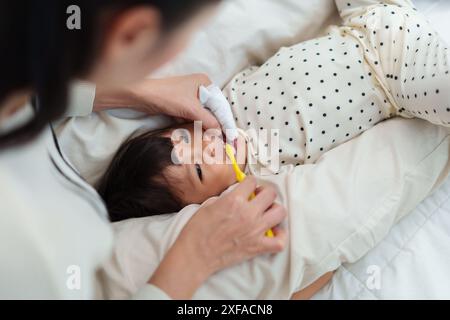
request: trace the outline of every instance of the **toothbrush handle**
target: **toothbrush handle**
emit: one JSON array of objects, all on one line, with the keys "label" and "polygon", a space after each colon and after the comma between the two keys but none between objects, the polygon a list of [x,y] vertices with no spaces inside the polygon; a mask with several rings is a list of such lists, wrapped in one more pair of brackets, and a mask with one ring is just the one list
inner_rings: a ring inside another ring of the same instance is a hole
[{"label": "toothbrush handle", "polygon": [[[265,236],[268,237],[272,238],[274,237],[274,233],[273,233],[272,229],[270,229],[265,232]],[[253,193],[252,193],[249,198],[249,200],[253,200],[251,199],[255,198],[256,195]]]},{"label": "toothbrush handle", "polygon": [[266,231],[265,234],[266,237],[272,238],[274,237],[274,233],[273,233],[272,229],[270,229]]}]

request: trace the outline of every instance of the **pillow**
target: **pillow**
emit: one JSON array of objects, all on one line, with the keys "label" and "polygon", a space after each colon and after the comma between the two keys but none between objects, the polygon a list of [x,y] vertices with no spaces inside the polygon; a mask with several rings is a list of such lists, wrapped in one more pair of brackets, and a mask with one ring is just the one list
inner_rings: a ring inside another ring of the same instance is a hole
[{"label": "pillow", "polygon": [[[207,73],[216,84],[222,86],[236,73],[251,63],[266,60],[282,46],[293,44],[312,37],[324,29],[335,10],[334,0],[301,1],[295,0],[229,0],[224,2],[218,13],[206,27],[195,35],[189,47],[173,62],[156,72],[153,76],[158,77],[193,73],[198,72]],[[157,129],[167,126],[172,122],[166,117],[144,117],[140,114],[128,111],[117,110],[113,112],[102,112],[85,117],[67,119],[57,129],[60,144],[68,158],[86,180],[93,185],[100,178],[118,147],[129,135],[139,128]]]},{"label": "pillow", "polygon": [[231,1],[225,1],[217,15],[206,28],[195,35],[189,47],[174,61],[153,74],[158,77],[163,76],[194,73],[200,72],[207,73],[215,84],[222,87],[237,73],[249,65],[260,64],[277,52],[281,46],[289,46],[314,37],[324,30],[335,16],[336,9],[334,0],[299,1],[295,0],[235,0]]},{"label": "pillow", "polygon": [[[289,228],[291,242],[288,249],[274,256],[262,256],[219,272],[211,277],[196,293],[194,299],[288,299],[289,294],[308,285],[328,271],[335,270],[341,263],[357,261],[379,242],[396,222],[409,212],[445,179],[449,172],[450,133],[448,128],[436,126],[422,120],[395,118],[379,124],[354,139],[327,152],[314,164],[300,166],[290,169],[286,176],[280,175],[269,178],[279,189],[293,183],[299,200],[279,199],[289,210]],[[199,205],[192,205],[175,214],[127,220],[113,224],[117,235],[113,258],[102,270],[107,296],[111,298],[124,298],[137,291],[139,287],[145,284],[164,256],[189,218],[197,211]]]}]

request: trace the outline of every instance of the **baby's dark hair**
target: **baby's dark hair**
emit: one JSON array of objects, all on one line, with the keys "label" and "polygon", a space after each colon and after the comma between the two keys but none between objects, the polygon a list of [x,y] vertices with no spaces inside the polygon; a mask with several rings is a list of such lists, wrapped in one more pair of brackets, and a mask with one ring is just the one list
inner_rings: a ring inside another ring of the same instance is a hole
[{"label": "baby's dark hair", "polygon": [[97,189],[106,204],[111,222],[127,219],[176,212],[182,210],[182,203],[174,192],[175,178],[168,175],[165,170],[170,166],[174,165],[171,158],[173,144],[170,138],[161,135],[167,130],[162,130],[155,132],[146,132],[130,139],[123,143],[113,158],[106,172],[98,184]]}]

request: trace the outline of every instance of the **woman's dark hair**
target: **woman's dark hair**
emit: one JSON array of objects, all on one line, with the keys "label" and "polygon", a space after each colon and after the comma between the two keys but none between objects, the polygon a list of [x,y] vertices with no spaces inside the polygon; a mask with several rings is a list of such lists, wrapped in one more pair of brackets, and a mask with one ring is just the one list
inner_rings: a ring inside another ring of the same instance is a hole
[{"label": "woman's dark hair", "polygon": [[[3,44],[0,53],[0,105],[15,90],[30,90],[38,99],[39,104],[35,111],[34,118],[24,125],[0,136],[0,148],[28,140],[37,134],[51,121],[64,114],[66,109],[68,85],[70,81],[87,73],[97,53],[104,32],[108,25],[104,18],[105,14],[112,16],[134,6],[147,5],[155,7],[161,14],[162,30],[167,31],[180,25],[205,4],[217,2],[219,0],[44,0],[19,0],[15,1],[0,1],[0,40]],[[78,5],[81,13],[81,29],[71,30],[65,25],[70,14],[65,12],[70,5]]]},{"label": "woman's dark hair", "polygon": [[169,176],[165,170],[173,164],[171,157],[173,146],[171,139],[160,135],[163,131],[144,133],[127,141],[120,147],[102,178],[97,186],[97,190],[105,202],[111,221],[119,221],[125,219],[177,212],[183,208],[182,203],[177,196],[173,187],[176,183],[175,178]]}]

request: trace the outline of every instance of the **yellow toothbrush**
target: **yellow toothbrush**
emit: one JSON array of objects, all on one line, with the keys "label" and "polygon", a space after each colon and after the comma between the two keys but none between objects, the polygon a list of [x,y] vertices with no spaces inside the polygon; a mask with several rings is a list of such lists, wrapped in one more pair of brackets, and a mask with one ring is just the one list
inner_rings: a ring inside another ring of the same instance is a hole
[{"label": "yellow toothbrush", "polygon": [[[231,145],[226,143],[225,147],[225,151],[230,160],[231,160],[233,169],[235,171],[236,179],[239,182],[243,181],[246,177],[245,173],[241,171],[237,163],[235,158],[233,149]],[[266,237],[274,237],[273,231],[270,229],[265,232]],[[249,200],[254,199],[255,195],[256,194],[252,193],[249,198]]]}]

